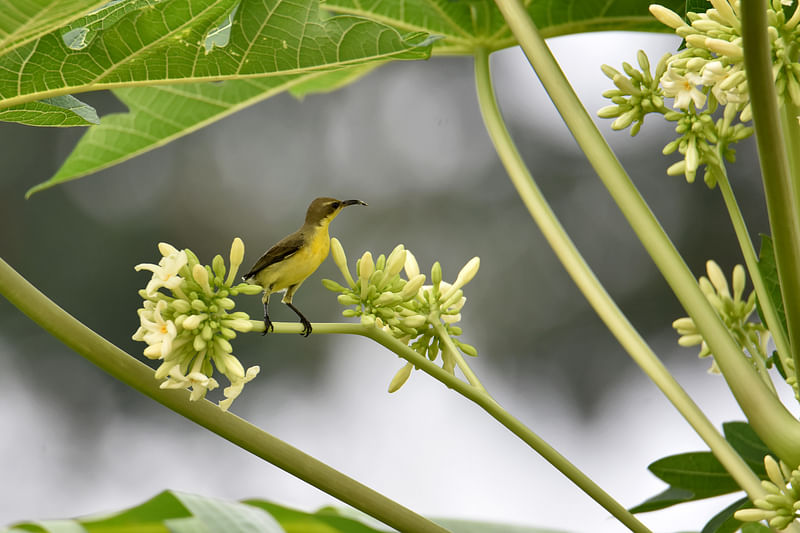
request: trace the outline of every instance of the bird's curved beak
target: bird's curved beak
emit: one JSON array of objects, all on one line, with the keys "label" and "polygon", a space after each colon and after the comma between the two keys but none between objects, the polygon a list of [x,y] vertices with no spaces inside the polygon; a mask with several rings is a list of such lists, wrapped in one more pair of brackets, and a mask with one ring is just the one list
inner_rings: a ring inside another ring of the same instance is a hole
[{"label": "bird's curved beak", "polygon": [[342,201],[342,206],[359,205],[367,206],[368,204],[367,203],[360,200],[353,199],[349,200]]}]

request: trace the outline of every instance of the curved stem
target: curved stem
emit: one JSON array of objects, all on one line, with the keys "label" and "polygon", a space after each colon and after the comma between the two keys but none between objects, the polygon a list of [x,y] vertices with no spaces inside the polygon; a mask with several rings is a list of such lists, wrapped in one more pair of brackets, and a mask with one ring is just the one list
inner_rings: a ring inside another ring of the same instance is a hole
[{"label": "curved stem", "polygon": [[[717,181],[743,255],[744,260],[753,283],[754,289],[768,328],[773,337],[777,351],[784,368],[788,368],[787,361],[792,358],[789,342],[783,324],[779,319],[775,305],[768,293],[758,263],[758,259],[745,222],[731,187],[724,164],[718,167]],[[719,158],[722,162],[722,153]]]},{"label": "curved stem", "polygon": [[488,393],[483,385],[464,359],[461,353],[454,344],[450,336],[438,320],[432,324],[439,337],[440,341],[444,343],[445,347],[450,353],[459,368],[467,379],[470,384],[488,395]]},{"label": "curved stem", "polygon": [[[507,411],[485,391],[451,374],[389,334],[375,327],[366,327],[359,323],[313,323],[313,334],[350,334],[359,335],[372,339],[451,389],[480,406],[496,420],[522,440],[620,521],[633,531],[644,533],[649,531],[644,525],[586,475],[545,441]],[[303,330],[300,324],[290,323],[273,323],[275,333],[299,333]],[[254,331],[263,331],[263,323],[254,322]]]},{"label": "curved stem", "polygon": [[775,453],[789,465],[800,465],[800,423],[773,395],[760,379],[750,364],[741,356],[740,349],[698,286],[695,278],[584,108],[519,0],[494,0],[555,105],[581,148],[632,228],[688,314],[694,321],[716,358],[721,371],[754,430]]},{"label": "curved stem", "polygon": [[753,499],[764,494],[758,478],[680,386],[621,311],[596,277],[563,228],[531,176],[512,140],[498,108],[491,82],[488,52],[480,49],[476,55],[476,80],[480,105],[487,129],[509,176],[533,218],[566,270],[598,315],[632,358],[659,388],[709,446],[715,455],[739,484]]},{"label": "curved stem", "polygon": [[54,303],[16,272],[0,258],[0,293],[41,327],[82,356],[114,377],[179,414],[308,483],[354,507],[401,531],[422,531],[436,533],[446,533],[445,529],[260,429],[254,425],[230,413],[222,411],[218,406],[206,400],[190,402],[188,391],[160,389],[151,369],[91,330]]},{"label": "curved stem", "polygon": [[[756,138],[778,274],[785,313],[788,333],[795,369],[800,370],[800,204],[798,200],[798,187],[793,178],[782,128],[772,71],[771,45],[768,37],[766,3],[762,0],[743,0],[741,4],[742,33],[745,67],[747,75]],[[796,458],[792,465],[800,464],[800,458]]]}]

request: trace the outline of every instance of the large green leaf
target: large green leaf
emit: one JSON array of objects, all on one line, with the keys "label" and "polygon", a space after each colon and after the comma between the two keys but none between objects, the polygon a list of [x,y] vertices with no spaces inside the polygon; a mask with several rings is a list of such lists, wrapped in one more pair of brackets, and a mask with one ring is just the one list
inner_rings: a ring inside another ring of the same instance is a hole
[{"label": "large green leaf", "polygon": [[0,54],[6,54],[12,50],[38,38],[80,17],[85,13],[106,3],[106,0],[0,0]]},{"label": "large green leaf", "polygon": [[[443,36],[434,45],[434,53],[447,54],[471,53],[478,46],[495,50],[513,46],[516,42],[493,0],[474,0],[464,1],[442,0],[326,0],[324,4],[326,10],[336,13],[357,15],[386,23],[404,31],[418,31]],[[526,4],[528,12],[544,37],[592,31],[613,30],[668,32],[672,30],[656,21],[648,11],[648,2],[633,0],[566,0],[556,1],[527,0]],[[685,10],[685,0],[670,0],[660,3],[682,15]]]},{"label": "large green leaf", "polygon": [[[430,52],[424,34],[401,35],[396,29],[358,17],[346,16],[320,19],[317,0],[171,0],[167,2],[150,2],[143,0],[123,0],[135,4],[136,9],[124,11],[116,3],[103,11],[114,20],[110,23],[94,14],[85,21],[92,28],[77,40],[74,26],[68,33],[69,47],[61,31],[55,31],[0,57],[0,109],[61,94],[126,86],[184,83],[266,76],[294,75],[353,66],[376,60],[427,58]],[[206,37],[217,28],[238,4],[227,45],[206,50]]]},{"label": "large green leaf", "polygon": [[3,533],[30,531],[49,533],[131,533],[140,531],[171,533],[210,533],[214,532],[243,533],[382,533],[357,520],[326,511],[308,513],[261,501],[233,502],[175,491],[164,491],[147,501],[124,511],[110,514],[106,516],[81,519],[19,523],[0,530]]},{"label": "large green leaf", "polygon": [[96,110],[87,104],[70,95],[64,95],[38,101],[26,103],[13,107],[0,110],[0,121],[13,122],[36,126],[84,126],[95,125],[100,123]]},{"label": "large green leaf", "polygon": [[126,113],[117,113],[103,117],[102,124],[89,129],[54,176],[29,190],[27,195],[114,165],[165,144],[244,108],[288,89],[298,90],[302,94],[366,73],[373,66],[369,64],[331,72],[323,71],[300,75],[232,80],[216,84],[211,83],[117,89],[113,92],[130,110]]}]

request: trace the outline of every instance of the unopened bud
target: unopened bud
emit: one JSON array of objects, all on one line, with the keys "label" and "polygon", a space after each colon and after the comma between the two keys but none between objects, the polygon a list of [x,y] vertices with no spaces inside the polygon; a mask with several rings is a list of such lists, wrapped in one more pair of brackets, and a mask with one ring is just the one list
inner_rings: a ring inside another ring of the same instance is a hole
[{"label": "unopened bud", "polygon": [[652,4],[648,7],[650,12],[659,22],[675,29],[679,28],[686,25],[683,19],[673,11],[663,6],[656,4]]},{"label": "unopened bud", "polygon": [[388,392],[391,393],[395,392],[401,388],[403,384],[407,381],[410,376],[413,366],[411,363],[407,363],[395,374],[390,383],[388,388]]},{"label": "unopened bud", "polygon": [[386,265],[384,269],[387,277],[393,276],[402,270],[406,261],[406,255],[407,253],[402,244],[400,244],[395,247],[386,260]]}]

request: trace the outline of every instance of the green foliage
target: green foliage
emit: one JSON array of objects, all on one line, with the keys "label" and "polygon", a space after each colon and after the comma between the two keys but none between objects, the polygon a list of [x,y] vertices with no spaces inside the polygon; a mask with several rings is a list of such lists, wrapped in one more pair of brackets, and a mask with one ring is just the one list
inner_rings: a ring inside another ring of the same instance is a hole
[{"label": "green foliage", "polygon": [[[688,502],[740,491],[740,487],[711,452],[692,452],[664,457],[654,462],[648,467],[653,474],[670,485],[665,491],[632,508],[631,512],[637,513],[653,511]],[[763,458],[771,452],[746,422],[728,422],[723,424],[725,438],[748,465],[761,479],[767,479]],[[728,506],[712,518],[703,529],[701,533],[724,533],[736,531],[741,523],[733,518],[733,512],[751,506],[748,499],[744,498]]]},{"label": "green foliage", "polygon": [[[772,241],[771,237],[761,233],[761,247],[759,253],[759,259],[758,266],[768,293],[769,297],[777,312],[780,323],[785,332],[787,329],[786,317],[781,293]],[[758,302],[757,311],[762,322],[766,322],[762,313],[760,302]]]},{"label": "green foliage", "polygon": [[[442,54],[471,54],[477,46],[497,50],[516,43],[492,0],[462,2],[421,0],[356,2],[344,0],[324,3],[326,11],[339,16],[318,13],[317,0],[305,0],[298,4],[282,0],[228,0],[211,3],[189,0],[154,3],[143,0],[125,0],[105,6],[77,20],[49,17],[52,6],[33,14],[42,20],[39,33],[26,33],[12,39],[13,21],[6,21],[9,47],[0,46],[0,111],[0,120],[52,126],[87,125],[74,113],[67,117],[58,108],[45,114],[40,100],[54,95],[109,88],[129,107],[129,112],[105,117],[100,127],[90,129],[58,172],[45,182],[32,188],[27,194],[107,168],[165,144],[246,107],[290,88],[295,95],[332,90],[356,80],[375,65],[390,59],[425,59],[432,51]],[[555,3],[532,2],[527,10],[547,36],[604,29],[661,31],[665,28],[649,15],[645,4],[631,0],[613,0],[599,12],[593,2],[575,0]],[[221,86],[192,83],[206,80],[229,80]],[[683,12],[681,3],[674,0],[666,3],[677,12]],[[56,2],[64,12],[76,2]],[[161,87],[151,86],[178,82],[188,85]],[[81,14],[73,5],[72,19]],[[425,34],[437,37],[426,41]]]},{"label": "green foliage", "polygon": [[100,123],[96,110],[87,104],[70,95],[64,95],[33,102],[29,102],[8,108],[0,110],[0,121],[15,122],[35,126],[88,126]]},{"label": "green foliage", "polygon": [[[0,533],[130,533],[134,532],[173,533],[221,532],[230,533],[387,533],[386,526],[375,525],[374,520],[350,510],[326,507],[312,513],[302,511],[261,500],[248,500],[234,502],[176,491],[166,490],[141,504],[125,510],[98,517],[20,523],[1,529]],[[442,525],[455,533],[559,533],[553,530],[475,521],[447,519],[435,519]]]}]

